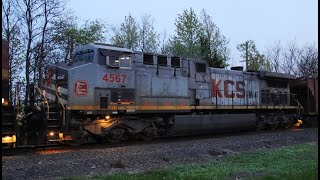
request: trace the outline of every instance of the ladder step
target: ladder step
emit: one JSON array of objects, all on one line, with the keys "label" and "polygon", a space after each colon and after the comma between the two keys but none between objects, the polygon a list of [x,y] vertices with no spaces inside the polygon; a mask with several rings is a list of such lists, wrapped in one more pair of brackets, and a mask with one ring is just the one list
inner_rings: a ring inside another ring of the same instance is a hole
[{"label": "ladder step", "polygon": [[9,111],[9,113],[5,112],[7,113],[2,112],[2,116],[15,116],[15,114],[14,113],[10,113]]},{"label": "ladder step", "polygon": [[60,121],[60,119],[48,119],[48,121]]},{"label": "ladder step", "polygon": [[2,126],[14,126],[15,124],[15,122],[11,123],[10,123],[6,122],[8,123],[2,123]]},{"label": "ladder step", "polygon": [[47,115],[48,113],[51,114],[60,114],[60,112],[54,111],[49,111],[51,112],[46,112]]},{"label": "ladder step", "polygon": [[57,125],[48,125],[48,128],[59,128],[61,126]]},{"label": "ladder step", "polygon": [[14,129],[2,129],[2,135],[6,135],[16,133],[16,130]]},{"label": "ladder step", "polygon": [[61,129],[61,123],[60,125],[61,118],[60,120],[61,115],[61,111],[60,113],[61,107],[57,106],[49,106],[49,112],[46,111],[46,115],[48,116],[47,123],[48,123],[47,126],[49,131],[55,131],[59,130],[60,127]]},{"label": "ladder step", "polygon": [[[48,119],[54,119],[55,119],[60,116],[60,113],[54,112],[49,112],[49,114],[47,113],[45,114],[50,116],[48,117],[52,117]],[[53,117],[54,117],[55,118],[53,118]]]},{"label": "ladder step", "polygon": [[[49,107],[49,110],[60,110],[62,108],[58,107]],[[46,110],[48,109],[46,108],[45,108]]]}]

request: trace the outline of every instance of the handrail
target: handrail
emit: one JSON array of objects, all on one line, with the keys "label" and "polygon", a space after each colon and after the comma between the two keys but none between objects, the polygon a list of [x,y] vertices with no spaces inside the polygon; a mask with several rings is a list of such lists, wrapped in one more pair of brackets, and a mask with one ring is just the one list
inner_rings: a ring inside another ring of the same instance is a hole
[{"label": "handrail", "polygon": [[49,119],[49,111],[50,113],[49,108],[49,104],[47,99],[43,93],[41,91],[37,85],[36,88],[39,92],[40,95],[43,96],[43,97],[45,101],[45,103],[47,107],[47,119]]},{"label": "handrail", "polygon": [[62,102],[60,96],[59,97],[57,90],[58,86],[56,83],[55,93],[59,101],[63,108],[63,126],[65,126],[65,107]]},{"label": "handrail", "polygon": [[[202,89],[196,89],[196,92],[201,91],[203,91],[211,93],[214,91],[215,95],[213,97],[211,94],[210,98],[214,98],[215,104],[217,106],[219,100],[223,100],[230,104],[231,105],[237,105],[233,103],[236,101],[240,102],[241,105],[250,106],[249,102],[252,101],[260,102],[260,105],[265,106],[288,106],[294,103],[299,104],[293,106],[299,106],[300,109],[303,109],[303,106],[294,98],[294,94],[292,93],[274,93],[270,92],[266,93],[262,93],[257,91],[248,91],[228,90],[229,91],[221,90],[213,90],[209,88],[204,88]],[[244,92],[244,98],[235,98],[237,97],[237,93],[241,93],[242,95]],[[230,98],[226,98],[223,94],[228,93],[231,95]],[[270,98],[273,93],[273,99]],[[267,102],[266,98],[269,98]],[[266,100],[262,100],[264,97],[265,99]],[[259,104],[255,104],[253,105],[257,105]]]},{"label": "handrail", "polygon": [[300,115],[301,114],[300,109],[303,111],[301,112],[304,113],[304,109],[300,102],[298,101],[299,100],[294,97],[296,96],[293,96],[293,99],[297,104],[299,108],[299,109],[297,109],[298,112],[296,113]]}]

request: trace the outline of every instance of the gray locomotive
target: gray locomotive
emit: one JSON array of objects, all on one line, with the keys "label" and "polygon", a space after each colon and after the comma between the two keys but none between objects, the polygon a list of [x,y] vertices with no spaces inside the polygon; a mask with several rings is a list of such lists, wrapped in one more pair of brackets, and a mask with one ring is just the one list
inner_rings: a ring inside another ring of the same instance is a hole
[{"label": "gray locomotive", "polygon": [[92,139],[97,140],[107,140],[111,142],[115,142],[132,137],[139,137],[145,139],[150,139],[154,137],[177,135],[189,133],[207,133],[219,131],[239,130],[253,128],[257,129],[287,127],[291,126],[296,120],[301,108],[290,92],[289,84],[296,78],[290,75],[266,72],[247,72],[214,68],[209,67],[205,61],[141,52],[136,52],[126,48],[97,43],[76,47],[71,61],[67,63],[60,63],[49,65],[46,70],[45,88],[42,94],[44,101],[47,124],[48,141],[71,142],[81,143]]},{"label": "gray locomotive", "polygon": [[[51,142],[57,142],[71,144],[79,144],[91,141],[103,141],[116,142],[133,137],[148,140],[157,137],[202,133],[234,131],[249,129],[269,129],[289,127],[296,123],[298,117],[303,109],[301,105],[290,91],[290,84],[296,80],[294,76],[284,74],[265,72],[245,72],[241,70],[228,70],[209,67],[206,61],[141,52],[136,52],[126,48],[104,44],[94,43],[75,48],[71,61],[48,65],[46,69],[44,85],[42,90],[36,87],[42,98],[42,106],[27,107],[20,114],[5,110],[9,108],[13,110],[13,106],[7,106],[8,99],[3,96],[2,109],[3,113],[2,128],[2,144],[14,146],[35,145],[47,144]],[[2,81],[5,82],[4,75]]]}]

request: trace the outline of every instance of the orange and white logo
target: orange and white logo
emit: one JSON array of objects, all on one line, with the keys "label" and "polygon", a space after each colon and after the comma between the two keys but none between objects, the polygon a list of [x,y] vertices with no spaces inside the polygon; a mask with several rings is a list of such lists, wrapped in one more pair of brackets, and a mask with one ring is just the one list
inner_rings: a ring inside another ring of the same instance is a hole
[{"label": "orange and white logo", "polygon": [[74,85],[74,91],[75,95],[80,96],[86,96],[88,91],[88,86],[86,82],[84,81],[76,81]]}]

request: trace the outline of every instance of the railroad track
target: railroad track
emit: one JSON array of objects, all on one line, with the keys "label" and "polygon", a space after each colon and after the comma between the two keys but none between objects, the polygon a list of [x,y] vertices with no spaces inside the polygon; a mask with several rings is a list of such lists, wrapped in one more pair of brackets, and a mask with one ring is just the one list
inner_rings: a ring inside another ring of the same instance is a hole
[{"label": "railroad track", "polygon": [[288,129],[265,130],[259,131],[251,131],[229,132],[222,133],[200,134],[196,134],[184,136],[176,136],[156,138],[151,141],[147,141],[132,139],[127,140],[129,141],[122,141],[114,144],[106,143],[100,143],[96,142],[83,144],[78,146],[74,146],[59,144],[54,144],[38,146],[37,147],[33,146],[23,146],[16,149],[12,149],[8,148],[2,149],[2,156],[15,156],[33,154],[48,154],[61,153],[71,151],[87,150],[92,149],[114,148],[118,147],[135,146],[148,144],[171,143],[187,141],[202,139],[221,138],[226,137],[240,136],[256,134],[269,133],[274,133],[278,132],[306,129],[308,128],[299,128],[293,127]]}]

